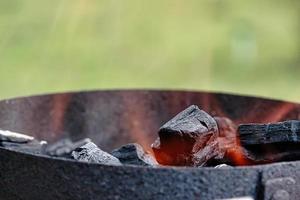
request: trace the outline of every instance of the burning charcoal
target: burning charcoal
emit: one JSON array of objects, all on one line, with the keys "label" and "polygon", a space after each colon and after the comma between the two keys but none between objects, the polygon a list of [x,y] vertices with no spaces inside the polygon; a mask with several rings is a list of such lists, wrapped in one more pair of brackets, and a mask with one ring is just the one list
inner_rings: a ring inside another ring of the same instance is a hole
[{"label": "burning charcoal", "polygon": [[118,158],[115,157],[103,151],[99,148],[98,149],[97,145],[91,142],[88,142],[88,143],[76,149],[72,152],[72,156],[75,160],[88,162],[101,164],[106,165],[122,165]]},{"label": "burning charcoal", "polygon": [[265,164],[275,162],[288,161],[292,161],[299,160],[300,158],[300,153],[299,144],[295,143],[275,143],[273,144],[251,145],[244,145],[235,149],[240,149],[241,155],[243,156],[244,162],[240,163],[236,163],[239,165],[244,165]]},{"label": "burning charcoal", "polygon": [[154,157],[148,153],[144,151],[144,149],[140,145],[135,143],[131,143],[123,146],[118,149],[114,150],[111,154],[120,160],[122,164],[138,165],[149,166],[154,166],[158,165],[158,164]]},{"label": "burning charcoal", "polygon": [[71,153],[76,149],[82,146],[91,141],[89,138],[87,138],[74,142],[73,142],[68,138],[60,140],[57,142],[48,146],[47,147],[45,150],[46,154],[53,156],[60,157],[71,157]]},{"label": "burning charcoal", "polygon": [[240,125],[238,129],[240,140],[243,145],[255,145],[286,142],[299,143],[300,141],[300,121],[292,120],[290,121],[280,122],[276,123],[264,124],[246,124]]},{"label": "burning charcoal", "polygon": [[[203,148],[202,152],[208,152],[204,154],[195,153],[194,156],[194,163],[198,166],[215,166],[221,163],[228,163],[233,164],[235,163],[232,159],[228,152],[232,153],[233,150],[236,155],[238,147],[237,133],[236,135],[237,128],[234,122],[229,119],[225,117],[215,117],[214,119],[216,120],[218,127],[218,138],[215,140],[207,143],[211,144]],[[198,163],[203,163],[201,164],[196,164]],[[203,161],[206,160],[205,162]]]},{"label": "burning charcoal", "polygon": [[300,151],[299,147],[300,139],[300,121],[292,120],[290,121],[280,122],[276,123],[264,124],[246,124],[240,125],[238,131],[242,147],[246,153],[243,154],[250,160],[252,164],[261,164],[273,162],[285,161],[300,160]]},{"label": "burning charcoal", "polygon": [[229,148],[233,147],[237,145],[237,127],[230,119],[223,117],[215,117],[214,119],[216,120],[218,127],[219,133],[218,142],[221,149],[223,149],[223,151],[225,151]]},{"label": "burning charcoal", "polygon": [[208,141],[206,146],[205,146],[199,151],[193,154],[192,159],[193,165],[196,166],[203,166],[209,161],[213,159],[219,159],[223,158],[224,154],[220,154],[220,150],[218,144],[219,143],[215,140],[213,141]]},{"label": "burning charcoal", "polygon": [[0,130],[0,141],[6,142],[19,143],[26,143],[34,140],[34,137],[33,137],[26,135],[22,134],[9,131],[6,131]]},{"label": "burning charcoal", "polygon": [[159,133],[159,138],[152,144],[152,148],[155,154],[156,158],[160,164],[169,165],[185,165],[196,166],[203,165],[207,160],[211,158],[210,154],[215,154],[211,156],[217,156],[218,146],[216,140],[218,136],[218,129],[216,121],[208,114],[194,105],[192,105],[177,115],[172,119],[160,128]]}]

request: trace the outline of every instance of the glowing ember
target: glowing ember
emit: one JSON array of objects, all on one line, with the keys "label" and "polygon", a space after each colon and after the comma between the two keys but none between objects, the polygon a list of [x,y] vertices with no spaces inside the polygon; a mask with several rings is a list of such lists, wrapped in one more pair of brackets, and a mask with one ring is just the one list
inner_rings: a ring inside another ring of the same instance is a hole
[{"label": "glowing ember", "polygon": [[[161,127],[158,134],[159,136],[151,146],[155,156],[155,158],[148,152],[150,136],[146,134],[145,127],[153,127],[151,120],[147,121],[147,117],[133,109],[123,117],[132,116],[134,118],[127,118],[126,123],[131,131],[131,136],[137,143],[124,145],[110,154],[103,151],[91,143],[91,139],[85,139],[73,142],[69,139],[62,139],[53,144],[47,144],[32,137],[22,134],[3,131],[0,131],[0,146],[9,149],[22,151],[37,154],[45,154],[50,156],[67,158],[105,164],[107,157],[115,160],[119,158],[121,162],[118,164],[130,164],[154,167],[161,165],[202,167],[203,166],[237,166],[261,164],[284,161],[300,160],[300,150],[298,146],[300,142],[300,121],[294,120],[264,124],[253,123],[237,125],[238,119],[234,122],[230,119],[226,117],[213,117],[196,106],[192,105],[178,114],[173,118]],[[53,115],[58,118],[62,118],[69,102],[69,96],[57,96],[55,102],[63,101],[63,103],[55,103]],[[287,111],[293,107],[288,104],[281,104],[281,109],[277,108],[280,116],[286,115]],[[57,132],[63,125],[59,123],[54,123]],[[138,110],[142,110],[144,106],[140,105]],[[259,116],[265,119],[272,119],[264,116]],[[224,113],[218,112],[221,116],[225,116]],[[56,110],[63,110],[57,113]]]},{"label": "glowing ember", "polygon": [[218,135],[218,130],[216,122],[212,117],[202,110],[201,110],[196,106],[191,106],[186,109],[177,115],[172,119],[160,128],[159,133],[159,137],[152,146],[155,156],[159,163],[167,165],[201,166],[206,163],[207,159],[218,156],[218,145],[216,142]]},{"label": "glowing ember", "polygon": [[190,107],[178,114],[161,128],[159,132],[159,137],[152,146],[154,152],[157,159],[160,164],[168,165],[201,166],[205,165],[212,160],[220,160],[224,159],[227,150],[236,148],[236,127],[233,122],[226,118],[215,118],[215,119],[202,110],[201,110],[196,106],[190,106]]},{"label": "glowing ember", "polygon": [[[160,164],[166,165],[189,166],[210,166],[225,163],[236,166],[259,164],[288,160],[295,160],[300,158],[300,151],[295,144],[300,142],[300,121],[290,121],[272,124],[256,124],[240,125],[239,128],[229,119],[224,117],[211,117],[206,113],[195,106],[191,106],[180,113],[164,125],[159,132],[159,137],[152,146],[156,158]],[[216,128],[210,128],[216,125]],[[286,145],[287,142],[292,144]]]}]

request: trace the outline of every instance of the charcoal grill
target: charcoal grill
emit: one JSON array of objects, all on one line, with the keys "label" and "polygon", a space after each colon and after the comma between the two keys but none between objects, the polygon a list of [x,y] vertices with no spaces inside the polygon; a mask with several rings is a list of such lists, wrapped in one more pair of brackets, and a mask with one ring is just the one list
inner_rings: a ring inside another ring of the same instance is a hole
[{"label": "charcoal grill", "polygon": [[[47,200],[60,199],[167,199],[222,199],[248,197],[255,199],[279,200],[284,199],[297,199],[300,193],[300,162],[296,161],[262,165],[228,168],[201,168],[175,167],[149,168],[138,166],[107,166],[96,164],[76,162],[68,159],[34,155],[0,148],[0,199],[13,200],[22,199],[26,200],[39,199]],[[100,91],[65,93],[28,97],[0,101],[0,128],[31,135],[41,140],[52,142],[68,137],[74,140],[89,137],[103,149],[109,151],[117,147],[130,142],[137,142],[148,148],[157,136],[157,131],[161,125],[183,109],[192,104],[197,105],[212,115],[228,117],[237,123],[261,123],[274,122],[291,119],[300,119],[300,105],[295,103],[245,96],[205,92],[171,91],[120,90],[122,91]]]}]

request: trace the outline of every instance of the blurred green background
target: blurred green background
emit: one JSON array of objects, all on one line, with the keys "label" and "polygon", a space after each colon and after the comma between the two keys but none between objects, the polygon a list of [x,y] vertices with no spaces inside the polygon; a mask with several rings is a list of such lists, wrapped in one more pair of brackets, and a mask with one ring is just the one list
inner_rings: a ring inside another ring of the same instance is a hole
[{"label": "blurred green background", "polygon": [[88,89],[131,88],[163,88],[208,90],[248,94],[300,101],[300,0],[254,0],[250,1],[232,0],[126,0],[53,0],[49,1],[33,0],[0,0],[0,98],[61,91]]}]

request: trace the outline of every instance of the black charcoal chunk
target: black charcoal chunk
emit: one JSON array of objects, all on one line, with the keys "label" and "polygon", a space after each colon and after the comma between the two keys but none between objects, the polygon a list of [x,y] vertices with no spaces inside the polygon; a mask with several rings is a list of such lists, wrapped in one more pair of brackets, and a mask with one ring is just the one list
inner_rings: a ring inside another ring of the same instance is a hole
[{"label": "black charcoal chunk", "polygon": [[34,140],[34,137],[19,133],[17,133],[9,131],[0,130],[0,141],[6,142],[19,143],[26,143],[30,142]]},{"label": "black charcoal chunk", "polygon": [[178,135],[179,137],[183,136],[187,136],[191,138],[197,138],[202,135],[205,135],[217,132],[218,130],[216,122],[211,116],[204,111],[199,109],[197,105],[191,105],[186,109],[178,114],[172,119],[162,126],[159,131],[159,135],[161,139],[169,136]]},{"label": "black charcoal chunk", "polygon": [[[208,114],[194,105],[192,105],[177,115],[172,119],[160,128],[159,133],[159,138],[152,144],[152,148],[154,152],[155,156],[157,160],[160,164],[169,165],[190,165],[194,166],[202,165],[206,160],[205,158],[207,153],[213,152],[217,151],[217,146],[214,141],[218,138],[218,129],[217,122]],[[212,143],[211,148],[204,148],[209,145],[210,141]],[[197,153],[197,158],[193,158],[195,153]]]},{"label": "black charcoal chunk", "polygon": [[112,151],[111,154],[120,160],[122,164],[136,165],[149,166],[157,166],[158,164],[154,157],[150,154],[144,151],[144,150],[141,145],[134,143],[130,143],[132,144],[127,144],[119,148]]},{"label": "black charcoal chunk", "polygon": [[248,159],[250,164],[264,164],[276,162],[291,161],[295,161],[300,159],[300,153],[299,144],[295,143],[275,143],[273,144],[253,145],[249,145],[241,147],[242,148],[244,152],[244,156]]},{"label": "black charcoal chunk", "polygon": [[115,157],[106,152],[102,151],[101,149],[97,147],[97,145],[91,142],[88,142],[88,143],[74,150],[71,155],[75,160],[93,163],[96,163],[106,165],[122,165],[118,158]]},{"label": "black charcoal chunk", "polygon": [[218,144],[219,143],[215,140],[213,141],[207,142],[207,145],[203,147],[204,148],[200,150],[192,155],[192,160],[193,166],[197,166],[200,167],[205,165],[209,160],[214,159],[219,159],[223,157],[225,155],[221,154],[220,156],[220,150]]},{"label": "black charcoal chunk", "polygon": [[238,131],[240,139],[242,145],[256,145],[276,143],[290,142],[295,143],[299,143],[300,141],[300,121],[295,120],[291,120],[289,121],[266,124],[243,124],[239,126]]},{"label": "black charcoal chunk", "polygon": [[300,121],[294,120],[289,121],[279,122],[275,123],[263,124],[243,124],[239,126],[238,130],[238,134],[240,141],[242,147],[246,153],[248,159],[254,164],[262,164],[274,162],[300,160],[300,151],[299,147],[300,139]]},{"label": "black charcoal chunk", "polygon": [[92,141],[88,138],[87,138],[74,142],[72,141],[68,138],[67,138],[57,141],[57,142],[47,146],[47,147],[45,150],[46,154],[57,157],[65,157],[69,158],[71,157],[71,153],[76,149]]}]

